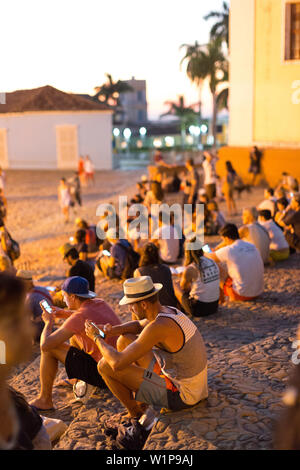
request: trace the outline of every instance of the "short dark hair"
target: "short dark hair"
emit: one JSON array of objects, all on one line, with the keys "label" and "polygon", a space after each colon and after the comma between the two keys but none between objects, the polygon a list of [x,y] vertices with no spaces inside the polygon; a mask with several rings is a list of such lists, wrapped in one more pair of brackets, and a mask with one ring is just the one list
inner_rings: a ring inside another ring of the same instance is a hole
[{"label": "short dark hair", "polygon": [[187,163],[192,166],[194,166],[194,159],[193,158],[189,158],[188,160],[187,158]]},{"label": "short dark hair", "polygon": [[281,198],[277,200],[277,205],[279,205],[279,204],[285,207],[286,208],[289,204],[288,200],[284,197]]},{"label": "short dark hair", "polygon": [[272,197],[274,194],[274,189],[269,187],[268,189],[267,187],[267,191]]},{"label": "short dark hair", "polygon": [[76,231],[75,236],[76,241],[80,242],[84,242],[85,240],[86,235],[86,231],[84,229],[80,229]]},{"label": "short dark hair", "polygon": [[75,247],[73,248],[67,253],[66,257],[72,256],[70,257],[74,260],[79,259],[79,255],[78,252]]},{"label": "short dark hair", "polygon": [[240,239],[238,229],[236,225],[228,223],[229,224],[225,224],[220,230],[219,234],[223,237],[224,237],[228,238],[232,240],[236,240]]},{"label": "short dark hair", "polygon": [[258,213],[259,216],[266,220],[268,220],[272,219],[272,215],[270,210],[260,210]]}]

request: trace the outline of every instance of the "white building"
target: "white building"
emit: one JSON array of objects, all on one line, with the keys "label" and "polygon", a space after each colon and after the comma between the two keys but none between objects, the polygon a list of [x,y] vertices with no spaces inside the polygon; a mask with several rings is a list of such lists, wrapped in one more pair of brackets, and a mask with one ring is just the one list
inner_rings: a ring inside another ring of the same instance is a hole
[{"label": "white building", "polygon": [[6,104],[0,104],[0,166],[4,168],[17,169],[77,169],[79,155],[89,155],[94,164],[96,169],[112,169],[112,112],[103,105],[72,94],[65,93],[50,86],[29,90],[21,90],[6,94]]}]

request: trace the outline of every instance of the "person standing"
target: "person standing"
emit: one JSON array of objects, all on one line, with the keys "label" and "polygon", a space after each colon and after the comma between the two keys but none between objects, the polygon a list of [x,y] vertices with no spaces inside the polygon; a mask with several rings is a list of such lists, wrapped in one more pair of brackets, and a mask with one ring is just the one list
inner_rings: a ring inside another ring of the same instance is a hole
[{"label": "person standing", "polygon": [[84,163],[84,168],[87,185],[89,185],[90,180],[93,186],[94,184],[94,166],[89,156],[90,155],[86,155]]},{"label": "person standing", "polygon": [[204,172],[204,181],[205,191],[207,195],[209,200],[213,200],[216,196],[216,186],[217,180],[216,167],[216,163],[218,159],[218,157],[213,157],[213,155],[206,151],[202,154],[205,158],[205,159],[202,164]]},{"label": "person standing", "polygon": [[236,180],[237,176],[237,174],[232,165],[230,161],[226,161],[226,169],[225,182],[223,188],[223,190],[226,202],[227,208],[227,212],[228,216],[236,215],[236,205],[234,199],[234,184]]},{"label": "person standing", "polygon": [[187,170],[186,183],[185,204],[192,204],[193,208],[193,212],[194,212],[196,203],[197,202],[200,179],[197,170],[194,165],[194,160],[191,158],[186,161],[186,162],[185,166]]},{"label": "person standing", "polygon": [[254,146],[250,154],[250,165],[249,170],[248,172],[253,175],[252,178],[251,185],[255,185],[256,180],[257,176],[261,173],[261,160],[263,155],[261,151],[255,146]]},{"label": "person standing", "polygon": [[84,166],[85,162],[83,157],[81,156],[79,157],[78,166],[78,173],[80,180],[81,184],[84,185],[86,184],[85,177],[85,171]]},{"label": "person standing", "polygon": [[72,201],[70,189],[68,184],[67,183],[65,178],[61,178],[60,183],[58,187],[58,197],[59,203],[65,220],[65,224],[69,222],[69,210],[71,205],[71,201]]},{"label": "person standing", "polygon": [[69,181],[71,188],[71,193],[74,204],[74,206],[76,202],[81,208],[82,204],[81,189],[81,184],[79,174],[79,172],[75,172],[74,177],[69,180]]}]

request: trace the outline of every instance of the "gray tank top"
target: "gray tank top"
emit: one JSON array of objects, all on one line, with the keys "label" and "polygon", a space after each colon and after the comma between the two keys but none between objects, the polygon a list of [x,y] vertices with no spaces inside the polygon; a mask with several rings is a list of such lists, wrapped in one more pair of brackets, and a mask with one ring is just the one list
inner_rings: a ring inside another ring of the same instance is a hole
[{"label": "gray tank top", "polygon": [[201,335],[194,323],[184,314],[175,308],[171,308],[175,313],[159,313],[157,317],[158,318],[164,317],[172,319],[181,329],[183,333],[184,339],[183,345],[179,351],[172,353],[159,348],[154,348],[153,351],[155,357],[160,366],[162,372],[172,380],[173,379],[180,384],[181,380],[193,378],[201,373],[207,366],[207,360],[205,346]]}]

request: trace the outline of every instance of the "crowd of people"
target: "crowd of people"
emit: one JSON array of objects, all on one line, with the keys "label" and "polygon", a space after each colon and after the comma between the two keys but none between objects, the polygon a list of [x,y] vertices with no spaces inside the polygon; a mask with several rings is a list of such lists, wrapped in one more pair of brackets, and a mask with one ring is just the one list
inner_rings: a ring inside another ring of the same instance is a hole
[{"label": "crowd of people", "polygon": [[[121,227],[119,214],[107,210],[101,219],[101,230],[84,219],[76,218],[73,236],[58,251],[68,266],[65,282],[55,289],[35,285],[32,272],[13,268],[18,250],[5,226],[6,211],[0,222],[1,269],[0,278],[0,325],[7,348],[7,362],[0,370],[0,449],[38,449],[51,447],[40,414],[54,410],[53,391],[59,363],[63,363],[67,375],[66,386],[71,386],[78,401],[86,402],[96,388],[109,389],[127,411],[118,424],[106,422],[104,432],[115,438],[119,447],[125,449],[141,449],[157,419],[157,410],[163,408],[173,411],[188,409],[208,398],[207,358],[203,339],[193,319],[217,314],[219,305],[228,299],[233,302],[252,302],[264,292],[264,266],[283,261],[300,248],[300,194],[296,192],[297,181],[285,174],[277,187],[265,190],[264,200],[258,206],[243,209],[243,226],[227,223],[219,208],[220,198],[225,198],[229,217],[237,211],[234,199],[236,173],[230,161],[225,163],[226,173],[221,193],[216,170],[217,156],[205,151],[200,172],[192,159],[187,160],[184,175],[177,174],[165,184],[160,175],[151,182],[145,174],[137,184],[137,192],[126,209],[137,203],[152,212],[146,217],[139,212],[135,217],[127,215],[127,224]],[[182,227],[182,222],[174,214],[167,220],[163,211],[152,211],[153,205],[165,203],[166,187],[183,193],[183,203],[191,205],[195,217],[197,204],[204,204],[204,235],[220,234],[221,240],[218,246],[203,245],[192,248],[197,239]],[[28,404],[27,399],[7,386],[7,378],[15,365],[29,357],[33,339],[41,345],[40,394]],[[111,305],[96,295],[96,275],[123,282],[123,296],[119,304],[130,309],[131,321],[123,323]],[[70,184],[62,178],[59,188],[59,200],[67,222],[71,198]],[[81,205],[82,160],[75,176],[74,198]],[[158,155],[157,166],[168,166]],[[253,174],[258,161],[254,154],[252,164]],[[137,230],[137,221],[142,222],[144,232]],[[117,220],[116,226],[110,226],[110,220]],[[93,180],[89,166],[89,179]]]}]

